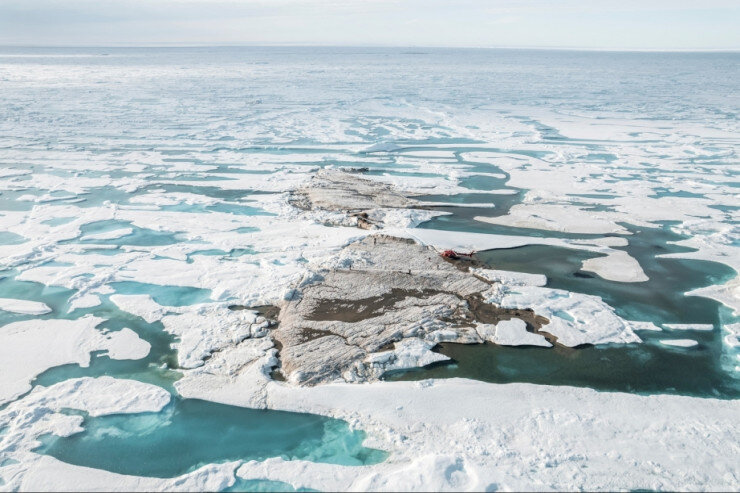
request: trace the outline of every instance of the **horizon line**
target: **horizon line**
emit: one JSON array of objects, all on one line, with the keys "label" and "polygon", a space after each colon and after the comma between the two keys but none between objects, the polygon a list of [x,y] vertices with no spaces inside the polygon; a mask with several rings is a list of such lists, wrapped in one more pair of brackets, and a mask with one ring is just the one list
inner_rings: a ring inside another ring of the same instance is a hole
[{"label": "horizon line", "polygon": [[383,44],[358,44],[288,43],[216,43],[206,42],[202,43],[182,42],[153,42],[133,43],[123,42],[121,43],[97,44],[40,44],[14,43],[8,44],[0,43],[0,49],[7,48],[136,48],[267,48],[362,48],[413,49],[459,49],[482,50],[512,50],[523,51],[527,50],[548,51],[614,52],[671,53],[740,53],[740,48],[636,48],[557,46],[480,46],[462,45],[458,46],[442,45],[405,45]]}]

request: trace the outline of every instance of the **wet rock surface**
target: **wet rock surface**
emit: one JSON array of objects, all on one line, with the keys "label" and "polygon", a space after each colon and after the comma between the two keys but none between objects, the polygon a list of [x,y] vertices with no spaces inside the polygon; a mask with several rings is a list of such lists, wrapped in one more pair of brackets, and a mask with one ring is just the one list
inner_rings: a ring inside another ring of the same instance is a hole
[{"label": "wet rock surface", "polygon": [[529,310],[509,310],[485,303],[486,292],[496,288],[494,284],[457,265],[457,261],[446,261],[433,248],[420,245],[410,240],[375,234],[347,246],[320,269],[312,271],[280,310],[279,327],[271,334],[279,345],[282,372],[290,382],[311,385],[334,380],[361,381],[376,380],[389,370],[423,365],[445,358],[430,351],[438,342],[481,343],[489,338],[477,328],[513,318],[521,318],[532,331],[548,321]]},{"label": "wet rock surface", "polygon": [[[378,380],[387,372],[424,366],[450,359],[434,350],[438,343],[489,343],[514,346],[553,346],[577,347],[586,345],[641,342],[634,330],[659,330],[651,324],[623,320],[599,297],[548,288],[545,276],[493,270],[466,252],[444,251],[418,243],[414,239],[391,236],[380,232],[349,244],[331,256],[313,263],[280,305],[279,323],[270,333],[275,344],[281,366],[274,373],[296,384],[311,385],[338,380],[357,382]],[[386,231],[408,231],[409,225],[424,215],[435,214],[393,186],[342,170],[324,168],[291,194],[290,202],[311,220],[337,226],[349,226]]]},{"label": "wet rock surface", "polygon": [[[405,194],[401,193],[392,186],[375,180],[370,180],[351,170],[324,169],[319,171],[304,185],[292,192],[289,201],[294,206],[302,210],[316,213],[320,211],[336,214],[328,214],[322,218],[325,223],[349,226],[355,226],[365,229],[378,229],[390,221],[397,221],[399,215],[410,216],[421,215],[426,219],[430,213],[424,205]],[[410,210],[415,210],[416,214]]]}]

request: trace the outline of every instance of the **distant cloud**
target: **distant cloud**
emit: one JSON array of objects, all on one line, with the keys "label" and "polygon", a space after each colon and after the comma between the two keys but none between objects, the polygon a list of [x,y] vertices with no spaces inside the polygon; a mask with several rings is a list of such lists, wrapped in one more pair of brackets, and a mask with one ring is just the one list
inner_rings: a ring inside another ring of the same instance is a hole
[{"label": "distant cloud", "polygon": [[208,44],[290,44],[472,46],[686,49],[740,49],[740,1],[718,0],[691,1],[680,0],[604,0],[587,2],[578,0],[179,0],[0,0],[0,44],[24,45]]}]

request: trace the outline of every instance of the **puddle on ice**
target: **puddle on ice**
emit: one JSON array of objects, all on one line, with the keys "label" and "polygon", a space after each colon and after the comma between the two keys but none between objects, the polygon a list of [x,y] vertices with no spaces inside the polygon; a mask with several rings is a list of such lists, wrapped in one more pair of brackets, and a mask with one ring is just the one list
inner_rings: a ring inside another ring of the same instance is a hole
[{"label": "puddle on ice", "polygon": [[151,296],[154,301],[161,305],[170,306],[183,306],[212,301],[210,300],[211,291],[206,289],[191,287],[158,285],[131,281],[122,281],[108,284],[119,294],[131,295],[140,294],[147,294]]},{"label": "puddle on ice", "polygon": [[20,235],[10,232],[4,231],[0,231],[0,245],[12,245],[24,243],[27,239]]},{"label": "puddle on ice", "polygon": [[51,435],[41,437],[42,444],[38,451],[55,457],[65,462],[97,468],[124,474],[155,477],[173,477],[189,472],[203,465],[238,460],[262,460],[272,457],[307,460],[345,465],[365,465],[383,461],[387,453],[361,446],[365,436],[363,432],[350,430],[346,422],[312,414],[250,409],[194,399],[176,399],[159,413],[86,417],[83,423],[84,431],[64,438]]},{"label": "puddle on ice", "polygon": [[[60,243],[87,243],[104,245],[131,246],[158,246],[171,245],[182,241],[178,234],[165,231],[157,231],[150,229],[133,226],[129,221],[98,221],[81,226],[81,238]],[[118,231],[131,230],[125,234],[116,237],[115,233]],[[111,233],[112,238],[106,238],[104,233]]]}]

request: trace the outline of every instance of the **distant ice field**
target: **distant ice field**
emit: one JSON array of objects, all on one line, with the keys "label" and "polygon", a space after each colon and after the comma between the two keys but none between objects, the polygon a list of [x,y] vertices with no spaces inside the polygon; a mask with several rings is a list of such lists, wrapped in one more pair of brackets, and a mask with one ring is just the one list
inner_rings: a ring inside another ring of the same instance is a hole
[{"label": "distant ice field", "polygon": [[[267,380],[277,356],[264,319],[255,312],[227,307],[277,304],[305,281],[307,269],[333,259],[343,247],[369,233],[357,228],[328,225],[323,216],[300,212],[288,203],[288,194],[323,167],[362,168],[364,177],[386,183],[433,206],[435,214],[386,214],[387,232],[410,237],[439,249],[475,250],[486,268],[547,276],[545,285],[508,284],[495,301],[548,315],[563,345],[441,344],[434,349],[450,359],[432,365],[392,372],[381,385],[418,385],[403,381],[459,377],[492,383],[523,383],[654,396],[666,394],[733,401],[740,397],[740,162],[740,53],[643,53],[495,50],[253,47],[247,48],[0,48],[0,346],[0,489],[34,485],[34,474],[60,467],[73,479],[76,465],[149,478],[142,488],[172,488],[177,476],[191,488],[285,488],[285,482],[236,475],[257,466],[247,461],[278,458],[367,470],[400,452],[370,433],[368,420],[332,415],[309,400],[290,409],[284,398],[270,401]],[[83,396],[91,392],[119,392],[132,400],[104,406]],[[115,455],[143,445],[153,453],[128,460]],[[222,392],[203,383],[220,372],[229,376]],[[511,488],[541,487],[523,472]],[[229,385],[259,388],[251,397],[237,396]],[[22,419],[41,401],[47,414]],[[596,485],[553,481],[555,489]],[[179,447],[191,451],[174,459],[163,454]]]}]

